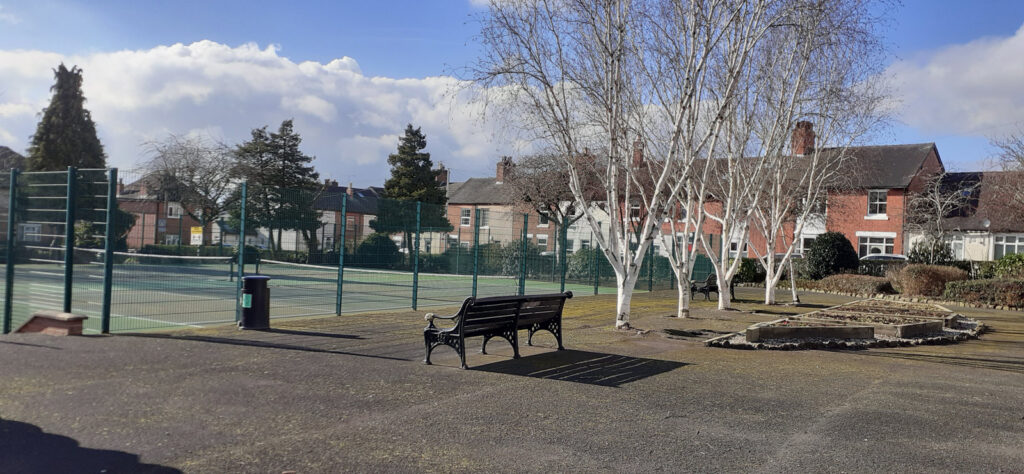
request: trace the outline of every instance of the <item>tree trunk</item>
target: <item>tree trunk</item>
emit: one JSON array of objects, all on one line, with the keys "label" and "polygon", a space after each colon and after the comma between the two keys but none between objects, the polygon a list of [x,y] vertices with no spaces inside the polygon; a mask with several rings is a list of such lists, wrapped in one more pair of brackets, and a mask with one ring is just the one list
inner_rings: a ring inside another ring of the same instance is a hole
[{"label": "tree trunk", "polygon": [[797,291],[796,284],[796,278],[793,266],[793,262],[790,258],[789,265],[789,271],[792,303],[799,304],[800,302]]},{"label": "tree trunk", "polygon": [[616,320],[616,329],[629,327],[629,319],[631,300],[632,295],[639,272],[637,271],[625,277],[616,274],[617,285]]},{"label": "tree trunk", "polygon": [[676,271],[677,279],[678,301],[677,318],[688,318],[690,313],[689,304],[690,306],[690,295],[691,297],[689,279],[679,275],[683,272]]},{"label": "tree trunk", "polygon": [[718,288],[718,309],[721,310],[731,309],[731,295],[729,289],[730,281],[726,281],[723,277],[720,271],[716,276]]},{"label": "tree trunk", "polygon": [[771,276],[766,278],[765,287],[765,305],[772,305],[776,304],[775,286],[777,286],[771,282],[775,279]]}]

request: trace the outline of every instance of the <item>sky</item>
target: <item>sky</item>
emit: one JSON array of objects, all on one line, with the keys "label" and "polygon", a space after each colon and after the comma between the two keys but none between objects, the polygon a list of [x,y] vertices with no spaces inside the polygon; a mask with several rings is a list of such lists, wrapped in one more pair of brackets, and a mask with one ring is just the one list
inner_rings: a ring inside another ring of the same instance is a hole
[{"label": "sky", "polygon": [[[381,185],[389,173],[385,157],[396,150],[398,138],[408,122],[423,129],[433,161],[445,163],[457,182],[475,176],[492,176],[499,156],[526,154],[531,145],[508,134],[499,118],[482,114],[483,105],[466,91],[460,79],[480,52],[474,40],[484,0],[232,1],[0,0],[0,144],[24,152],[48,98],[54,69],[61,62],[83,68],[83,88],[111,165],[130,170],[149,158],[147,144],[171,134],[198,134],[229,143],[243,142],[254,127],[274,128],[290,117],[304,140],[303,148],[324,177],[359,186]],[[875,144],[935,142],[948,169],[981,170],[993,153],[987,139],[1024,128],[1024,0],[946,1],[907,0],[889,12],[886,40],[890,53],[884,74],[892,82],[897,114],[892,125],[873,138]]]}]

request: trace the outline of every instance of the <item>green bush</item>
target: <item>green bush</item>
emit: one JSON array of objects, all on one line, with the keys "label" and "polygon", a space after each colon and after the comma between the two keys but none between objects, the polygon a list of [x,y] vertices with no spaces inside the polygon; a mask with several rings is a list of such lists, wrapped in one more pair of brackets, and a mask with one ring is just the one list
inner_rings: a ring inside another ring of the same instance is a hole
[{"label": "green bush", "polygon": [[880,277],[884,277],[893,271],[898,271],[908,264],[901,261],[864,260],[859,262],[857,273],[862,275],[866,275]]},{"label": "green bush", "polygon": [[973,304],[983,304],[1018,307],[1024,307],[1024,280],[982,279],[984,280],[952,281],[947,284],[943,296],[947,300],[963,302]]},{"label": "green bush", "polygon": [[841,232],[827,232],[816,237],[806,255],[806,270],[810,279],[821,279],[834,274],[853,272],[858,268],[859,259],[857,253],[850,242]]},{"label": "green bush", "polygon": [[401,262],[403,255],[399,250],[395,243],[388,234],[380,233],[373,233],[360,243],[356,249],[353,265],[372,266],[382,268],[394,268]]},{"label": "green bush", "polygon": [[1024,279],[1024,254],[1019,253],[1006,255],[995,262],[995,276],[999,278],[1010,279]]},{"label": "green bush", "polygon": [[419,271],[426,273],[450,273],[450,261],[448,255],[444,254],[421,254],[419,257]]},{"label": "green bush", "polygon": [[[600,250],[592,248],[590,249],[582,249],[575,252],[568,257],[567,279],[577,281],[588,283],[592,283],[595,276],[594,272],[595,268],[599,271],[601,280],[605,281],[614,280],[615,273],[613,268]],[[596,260],[597,266],[594,265]]]},{"label": "green bush", "polygon": [[893,287],[902,294],[910,296],[924,296],[937,297],[942,295],[949,281],[968,280],[968,273],[960,269],[948,266],[915,264],[910,264],[897,271],[890,272],[889,279]]},{"label": "green bush", "polygon": [[952,249],[948,243],[943,240],[927,238],[926,239],[916,242],[911,251],[907,256],[910,263],[921,264],[944,265],[948,264],[954,260],[954,255]]},{"label": "green bush", "polygon": [[[867,275],[849,274],[835,274],[816,281],[812,280],[798,280],[797,284],[798,288],[804,288],[812,290],[865,294],[890,294],[894,293],[893,288],[887,278]],[[788,281],[784,287],[788,288]]]},{"label": "green bush", "polygon": [[764,268],[758,260],[754,258],[743,258],[739,268],[733,280],[737,283],[763,283],[766,279],[766,272]]},{"label": "green bush", "polygon": [[981,262],[977,262],[977,270],[974,275],[974,279],[991,279],[995,278],[996,274],[996,261],[983,261]]}]

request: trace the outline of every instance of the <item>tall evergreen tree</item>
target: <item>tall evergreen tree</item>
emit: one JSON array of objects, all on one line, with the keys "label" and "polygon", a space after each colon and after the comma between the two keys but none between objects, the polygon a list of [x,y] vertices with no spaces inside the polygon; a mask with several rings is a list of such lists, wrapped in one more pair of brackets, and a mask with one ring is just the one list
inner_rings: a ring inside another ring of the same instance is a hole
[{"label": "tall evergreen tree", "polygon": [[[300,149],[301,137],[293,130],[293,123],[291,119],[283,121],[277,132],[268,132],[266,127],[251,130],[251,140],[238,145],[235,151],[239,173],[248,183],[247,224],[249,228],[268,228],[271,248],[281,250],[281,234],[283,230],[295,230],[301,232],[309,250],[317,251],[315,232],[320,226],[318,214],[312,204],[323,189],[318,180],[319,175],[312,166],[313,157],[303,154]],[[232,213],[238,218],[239,208]]]},{"label": "tall evergreen tree", "polygon": [[374,231],[388,233],[404,233],[406,243],[411,242],[411,233],[415,230],[416,218],[415,201],[423,203],[420,218],[420,228],[435,231],[450,231],[452,227],[446,216],[444,206],[447,201],[446,190],[443,183],[438,181],[438,170],[434,170],[429,153],[423,151],[426,147],[426,137],[420,129],[408,124],[404,136],[399,139],[397,153],[389,155],[388,162],[391,166],[391,177],[385,182],[383,199],[378,204],[378,215],[370,224]]},{"label": "tall evergreen tree", "polygon": [[27,166],[30,171],[54,171],[65,170],[69,165],[81,168],[106,168],[105,154],[96,133],[96,129],[90,113],[84,106],[85,98],[82,92],[82,70],[76,66],[68,70],[62,62],[54,72],[56,82],[51,88],[53,95],[50,103],[42,112],[42,117],[32,138],[27,159]]}]

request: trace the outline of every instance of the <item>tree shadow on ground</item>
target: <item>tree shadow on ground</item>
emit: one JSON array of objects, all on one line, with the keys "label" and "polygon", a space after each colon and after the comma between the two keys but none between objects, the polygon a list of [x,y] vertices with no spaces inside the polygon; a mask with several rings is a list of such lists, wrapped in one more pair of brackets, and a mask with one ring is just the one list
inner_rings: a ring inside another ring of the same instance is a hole
[{"label": "tree shadow on ground", "polygon": [[51,349],[56,350],[63,350],[59,347],[56,347],[47,345],[27,343],[22,342],[6,341],[0,340],[0,344],[6,344],[22,346]]},{"label": "tree shadow on ground", "polygon": [[159,465],[141,463],[137,455],[120,451],[84,448],[73,438],[45,432],[38,427],[29,423],[0,419],[0,472],[7,473],[77,472],[138,473],[181,473],[181,470]]},{"label": "tree shadow on ground", "polygon": [[[364,339],[359,336],[350,336],[327,333],[285,330],[250,330],[239,334],[253,335],[249,338],[207,336],[203,335],[143,333],[121,334],[117,337],[134,337],[177,340],[276,349],[320,353],[325,353],[399,361],[408,361],[413,359],[357,353],[334,348],[335,341],[329,340],[338,338],[351,339]],[[298,338],[288,339],[282,338],[281,335],[290,336],[302,336]],[[261,333],[266,335],[260,337]]]},{"label": "tree shadow on ground", "polygon": [[574,350],[562,350],[522,357],[474,367],[473,370],[573,382],[610,387],[616,387],[677,369],[689,364],[678,362]]},{"label": "tree shadow on ground", "polygon": [[992,358],[972,357],[960,355],[952,355],[924,354],[903,352],[874,350],[872,351],[858,351],[858,355],[899,359],[923,362],[937,363],[949,365],[1005,371],[1024,374],[1024,359],[1018,358]]}]

